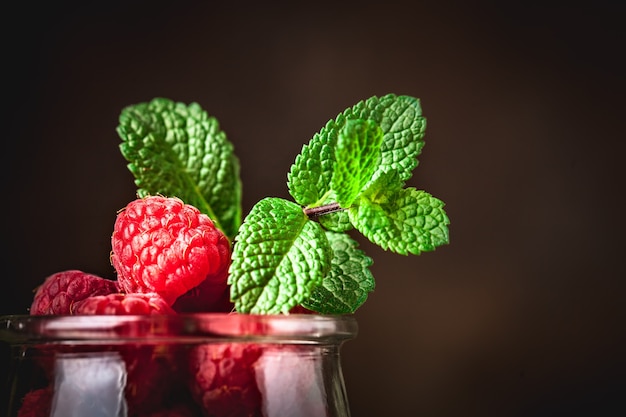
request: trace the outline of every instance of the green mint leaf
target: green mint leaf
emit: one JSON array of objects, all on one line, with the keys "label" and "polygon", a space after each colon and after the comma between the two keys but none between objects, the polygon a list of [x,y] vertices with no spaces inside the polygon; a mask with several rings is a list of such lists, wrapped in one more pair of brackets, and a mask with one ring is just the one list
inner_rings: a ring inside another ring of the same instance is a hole
[{"label": "green mint leaf", "polygon": [[333,256],[329,273],[325,276],[321,284],[313,290],[310,298],[301,303],[304,307],[322,314],[350,314],[360,307],[367,299],[369,292],[373,291],[375,286],[374,278],[371,273],[369,268],[372,264],[372,259],[365,255],[363,251],[357,249],[358,243],[344,233],[325,232],[333,251]]},{"label": "green mint leaf", "polygon": [[[376,201],[380,198],[384,200],[384,196],[380,196],[381,191],[388,194],[389,190],[401,190],[405,183],[401,180],[398,172],[391,169],[387,172],[383,171],[377,171],[376,177],[369,183],[365,189],[361,191],[361,195],[366,195],[367,199]],[[319,216],[317,219],[327,230],[338,232],[345,232],[354,228],[351,219],[350,210],[343,210]],[[330,192],[328,197],[323,204],[330,204],[334,202],[335,198],[334,192]],[[381,221],[387,221],[386,215],[381,215]]]},{"label": "green mint leaf", "polygon": [[303,206],[311,206],[319,203],[330,189],[330,185],[333,173],[334,161],[334,146],[335,138],[323,129],[322,132],[315,134],[308,145],[304,145],[300,154],[296,156],[295,161],[288,175],[288,188],[294,200]]},{"label": "green mint leaf", "polygon": [[432,251],[438,246],[449,243],[448,225],[449,220],[443,208],[445,203],[423,191],[412,188],[400,188],[401,183],[397,177],[396,171],[380,176],[376,182],[379,186],[370,187],[360,198],[359,202],[348,211],[353,226],[372,242],[387,250],[406,255],[410,253],[418,255],[424,251]]},{"label": "green mint leaf", "polygon": [[345,232],[353,229],[352,223],[350,222],[349,215],[347,210],[342,210],[321,216],[317,219],[324,228],[331,231],[340,232]]},{"label": "green mint leaf", "polygon": [[332,179],[331,187],[336,196],[336,202],[343,208],[349,207],[358,196],[365,185],[370,181],[373,174],[379,166],[381,157],[381,145],[383,138],[383,132],[376,122],[370,120],[366,121],[358,119],[356,120],[348,120],[339,133],[336,145],[335,158],[335,167]]},{"label": "green mint leaf", "polygon": [[157,98],[151,101],[127,107],[121,112],[117,131],[122,140],[120,150],[128,162],[128,167],[134,176],[140,197],[159,194],[178,197],[210,216],[219,228],[232,239],[241,222],[241,186],[239,172],[239,162],[234,153],[234,149],[215,118],[211,117],[196,103],[187,105],[162,98]]},{"label": "green mint leaf", "polygon": [[401,179],[405,181],[411,178],[413,170],[418,166],[418,158],[424,145],[424,138],[426,126],[426,120],[422,115],[421,105],[419,99],[408,96],[399,96],[387,95],[380,100],[385,103],[383,115],[379,123],[384,133],[383,142],[381,148],[381,160],[378,171],[392,169],[397,171]]},{"label": "green mint leaf", "polygon": [[291,309],[310,297],[312,289],[319,285],[330,268],[332,254],[329,242],[322,227],[317,223],[308,219],[301,207],[292,202],[278,198],[265,198],[257,203],[246,217],[238,232],[234,246],[228,282],[231,286],[231,299],[235,304],[236,310],[243,313],[268,314],[287,313]]},{"label": "green mint leaf", "polygon": [[331,190],[331,181],[335,167],[335,149],[338,136],[348,120],[372,120],[379,125],[383,133],[383,142],[381,146],[381,158],[378,170],[389,169],[397,170],[403,180],[409,179],[418,162],[417,157],[422,151],[426,120],[422,115],[420,103],[417,98],[390,94],[380,97],[375,96],[360,102],[338,115],[335,120],[330,120],[302,149],[288,173],[288,190],[296,202],[303,206],[319,206]]}]

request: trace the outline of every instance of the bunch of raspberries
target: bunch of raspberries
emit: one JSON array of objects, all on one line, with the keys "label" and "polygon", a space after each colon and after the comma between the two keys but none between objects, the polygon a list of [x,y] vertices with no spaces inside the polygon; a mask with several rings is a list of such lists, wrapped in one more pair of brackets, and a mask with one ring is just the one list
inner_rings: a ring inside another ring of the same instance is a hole
[{"label": "bunch of raspberries", "polygon": [[207,312],[230,311],[227,277],[231,254],[230,241],[214,224],[210,218],[191,205],[184,204],[180,199],[160,196],[152,196],[135,200],[127,205],[117,216],[111,240],[112,247],[111,262],[117,273],[117,282],[76,270],[65,271],[50,275],[36,291],[30,310],[30,315],[69,314],[168,314],[187,312]]},{"label": "bunch of raspberries", "polygon": [[[207,312],[228,312],[232,310],[227,282],[231,253],[230,242],[208,216],[177,198],[152,196],[131,201],[117,216],[112,237],[111,262],[118,274],[115,281],[77,270],[64,271],[49,276],[36,290],[30,310],[30,315],[88,315],[169,314]],[[260,345],[231,344],[201,345],[190,352],[174,345],[126,345],[99,347],[117,355],[123,360],[126,374],[124,393],[128,416],[175,417],[261,416],[261,396],[255,380],[254,365],[262,353]],[[40,362],[45,383],[24,395],[18,417],[48,416],[53,403],[54,369],[54,357],[42,346]],[[83,347],[57,346],[54,354],[59,355],[64,348],[73,353]]]}]

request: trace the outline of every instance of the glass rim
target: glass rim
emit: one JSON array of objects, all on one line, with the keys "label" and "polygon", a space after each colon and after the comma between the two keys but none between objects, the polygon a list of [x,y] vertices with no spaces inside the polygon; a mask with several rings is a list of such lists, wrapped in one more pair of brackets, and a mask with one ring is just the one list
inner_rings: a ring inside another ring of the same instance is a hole
[{"label": "glass rim", "polygon": [[353,315],[291,314],[262,315],[231,313],[183,313],[174,315],[52,315],[48,316],[10,315],[0,316],[0,341],[10,344],[69,343],[80,344],[105,343],[117,344],[124,343],[195,343],[223,341],[240,341],[279,343],[321,344],[328,343],[336,344],[356,337],[359,328]]}]

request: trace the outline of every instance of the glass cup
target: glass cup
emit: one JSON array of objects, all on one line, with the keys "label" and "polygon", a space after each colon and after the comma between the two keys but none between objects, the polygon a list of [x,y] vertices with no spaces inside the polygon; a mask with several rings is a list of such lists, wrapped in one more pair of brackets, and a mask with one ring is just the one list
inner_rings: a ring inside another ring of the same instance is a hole
[{"label": "glass cup", "polygon": [[352,316],[327,316],[307,314],[277,315],[253,315],[217,313],[135,316],[5,316],[0,318],[0,339],[9,352],[6,385],[2,391],[5,416],[88,417],[219,417],[223,416],[304,417],[330,417],[350,415],[340,360],[340,348],[344,342],[357,336],[357,322]]}]

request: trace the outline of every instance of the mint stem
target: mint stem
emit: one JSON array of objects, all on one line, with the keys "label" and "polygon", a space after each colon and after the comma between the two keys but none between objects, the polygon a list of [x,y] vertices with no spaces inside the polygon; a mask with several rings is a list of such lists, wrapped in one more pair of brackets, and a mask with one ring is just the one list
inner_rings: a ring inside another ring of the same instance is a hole
[{"label": "mint stem", "polygon": [[337,202],[328,204],[316,207],[306,208],[302,211],[311,219],[319,217],[323,215],[332,213],[340,211],[344,209]]}]

